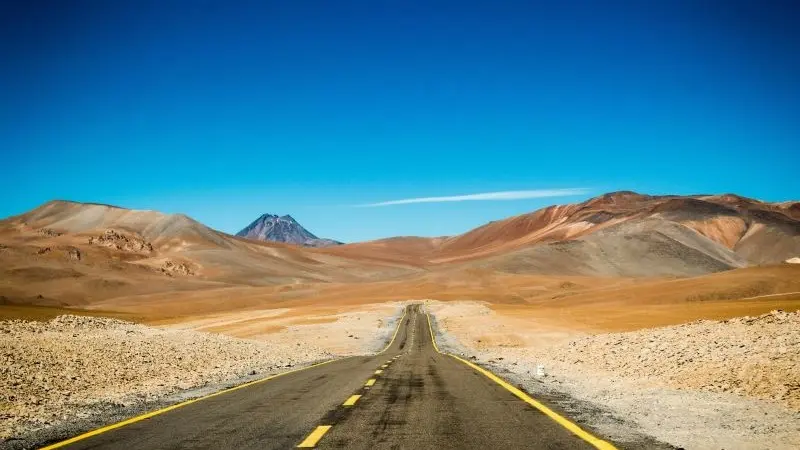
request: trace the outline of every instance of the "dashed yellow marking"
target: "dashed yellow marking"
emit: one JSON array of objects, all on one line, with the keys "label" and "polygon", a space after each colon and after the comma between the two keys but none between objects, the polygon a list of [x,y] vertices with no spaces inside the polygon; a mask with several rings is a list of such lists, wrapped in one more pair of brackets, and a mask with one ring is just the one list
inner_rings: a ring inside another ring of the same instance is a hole
[{"label": "dashed yellow marking", "polygon": [[438,349],[433,331],[429,314],[426,313],[428,321],[430,334],[435,350],[439,353],[445,354],[469,366],[478,372],[484,375],[517,397],[543,413],[562,426],[599,450],[618,450],[615,446],[608,442],[594,436],[581,428],[576,424],[565,418],[538,401],[534,399],[524,392],[510,384],[501,378],[489,371],[457,356],[452,354],[442,352]]},{"label": "dashed yellow marking", "polygon": [[375,384],[376,380],[377,379],[372,378],[366,381],[365,386],[373,386]]},{"label": "dashed yellow marking", "polygon": [[375,373],[377,375],[379,375],[384,371],[380,369],[376,370]]},{"label": "dashed yellow marking", "polygon": [[388,367],[388,364],[385,364],[380,367],[383,369],[384,369]]},{"label": "dashed yellow marking", "polygon": [[[300,371],[349,358],[347,358],[336,359],[313,364],[309,366],[295,369],[269,376],[210,394],[206,396],[189,400],[160,409],[153,411],[119,422],[84,433],[66,440],[49,445],[39,450],[54,450],[82,440],[156,416],[191,404],[260,383],[279,377]],[[403,314],[398,322],[391,340],[379,354],[386,352],[393,344],[406,315],[405,309]],[[320,428],[324,428],[323,435],[331,426],[320,426],[315,432]]]},{"label": "dashed yellow marking", "polygon": [[351,395],[343,404],[343,406],[352,406],[363,396],[361,395]]},{"label": "dashed yellow marking", "polygon": [[332,427],[331,425],[320,425],[303,441],[296,448],[314,448],[320,440]]}]

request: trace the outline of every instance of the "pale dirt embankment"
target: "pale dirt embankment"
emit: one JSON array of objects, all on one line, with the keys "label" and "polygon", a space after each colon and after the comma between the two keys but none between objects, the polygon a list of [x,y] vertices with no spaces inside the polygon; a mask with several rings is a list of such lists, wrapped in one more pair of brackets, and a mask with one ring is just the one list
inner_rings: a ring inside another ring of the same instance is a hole
[{"label": "pale dirt embankment", "polygon": [[[0,322],[0,446],[25,447],[26,437],[38,433],[38,439],[49,430],[81,420],[106,420],[163,402],[174,402],[204,394],[243,382],[340,356],[371,353],[383,347],[391,334],[402,311],[401,304],[387,304],[356,313],[345,313],[307,319],[305,324],[289,325],[274,333],[262,333],[255,339],[244,339],[188,329],[184,324],[157,328],[115,319],[66,315],[44,322],[13,320]],[[218,318],[206,321],[209,326],[225,326]],[[271,315],[263,311],[250,313],[250,318]]]},{"label": "pale dirt embankment", "polygon": [[[673,445],[688,449],[800,449],[800,312],[775,312],[756,317],[737,318],[725,321],[697,321],[686,324],[621,333],[586,334],[552,327],[531,313],[530,318],[506,317],[477,302],[429,302],[428,310],[435,314],[441,345],[447,350],[476,357],[478,361],[499,371],[534,394],[565,394],[604,413],[586,416],[589,424],[616,441],[623,443],[632,432],[646,434]],[[537,363],[545,366],[546,377],[535,378]]]}]

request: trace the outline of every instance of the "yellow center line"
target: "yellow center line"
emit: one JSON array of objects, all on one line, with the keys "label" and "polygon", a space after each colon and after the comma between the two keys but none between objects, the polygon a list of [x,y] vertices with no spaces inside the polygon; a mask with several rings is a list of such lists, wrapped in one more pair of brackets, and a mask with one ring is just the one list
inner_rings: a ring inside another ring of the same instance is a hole
[{"label": "yellow center line", "polygon": [[361,395],[351,395],[343,404],[343,406],[353,406],[361,397]]},{"label": "yellow center line", "polygon": [[379,369],[375,371],[376,376],[377,375],[380,375],[383,371]]},{"label": "yellow center line", "polygon": [[297,446],[297,448],[314,448],[319,441],[332,427],[331,425],[321,425],[316,428],[308,437]]},{"label": "yellow center line", "polygon": [[367,381],[365,385],[366,386],[373,386],[375,384],[376,380],[377,379],[372,378],[368,380]]},{"label": "yellow center line", "polygon": [[388,364],[385,364],[380,367],[383,369],[384,369],[388,367]]}]

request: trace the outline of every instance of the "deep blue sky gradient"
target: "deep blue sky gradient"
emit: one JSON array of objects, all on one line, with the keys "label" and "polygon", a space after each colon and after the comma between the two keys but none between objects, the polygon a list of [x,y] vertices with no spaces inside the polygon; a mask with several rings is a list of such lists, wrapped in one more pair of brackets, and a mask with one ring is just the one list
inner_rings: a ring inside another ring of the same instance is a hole
[{"label": "deep blue sky gradient", "polygon": [[20,213],[51,199],[60,198],[185,213],[222,231],[235,232],[264,212],[292,215],[317,235],[351,241],[395,235],[447,235],[461,232],[488,221],[558,203],[582,200],[588,196],[499,202],[471,202],[354,208],[350,205],[396,199],[522,189],[587,187],[593,195],[624,188],[649,193],[734,193],[772,201],[800,199],[800,8],[798,2],[728,1],[562,1],[557,2],[329,1],[241,2],[177,1],[52,1],[0,2],[0,150],[2,158],[0,217]]}]

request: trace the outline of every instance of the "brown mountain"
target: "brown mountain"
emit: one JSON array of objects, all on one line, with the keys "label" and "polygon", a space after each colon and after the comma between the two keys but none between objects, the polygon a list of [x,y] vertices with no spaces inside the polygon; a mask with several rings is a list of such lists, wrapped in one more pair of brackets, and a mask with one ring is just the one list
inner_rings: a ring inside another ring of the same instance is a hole
[{"label": "brown mountain", "polygon": [[216,231],[184,215],[127,209],[108,205],[58,201],[51,201],[27,213],[0,221],[0,303],[70,304],[79,305],[114,296],[143,294],[168,290],[189,290],[241,285],[276,285],[309,282],[350,282],[392,277],[420,271],[414,266],[393,262],[320,254],[289,244],[255,241]]},{"label": "brown mountain", "polygon": [[[667,275],[692,275],[760,264],[778,263],[800,254],[800,221],[797,217],[800,203],[794,202],[771,204],[734,195],[652,196],[628,192],[614,192],[574,204],[550,206],[530,213],[492,222],[455,237],[420,240],[425,238],[403,238],[409,243],[413,242],[414,258],[436,266],[448,264],[471,265],[515,273],[642,276]],[[408,247],[395,239],[341,246],[336,254],[374,254],[384,248],[383,258],[409,259]]]}]

